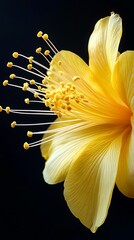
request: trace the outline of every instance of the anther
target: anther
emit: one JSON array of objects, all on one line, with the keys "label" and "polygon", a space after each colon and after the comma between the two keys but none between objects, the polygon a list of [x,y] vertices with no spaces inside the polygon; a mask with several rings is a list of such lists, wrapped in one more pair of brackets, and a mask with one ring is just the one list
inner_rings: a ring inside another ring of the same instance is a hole
[{"label": "anther", "polygon": [[35,84],[35,80],[31,79],[33,80],[30,80],[30,84],[33,85]]},{"label": "anther", "polygon": [[18,52],[14,52],[12,55],[14,58],[18,58],[19,55]]},{"label": "anther", "polygon": [[29,149],[29,145],[26,141],[23,145],[24,149],[27,150]]},{"label": "anther", "polygon": [[9,78],[12,79],[14,79],[16,75],[14,74],[10,74]]},{"label": "anther", "polygon": [[8,115],[10,112],[10,107],[8,105],[5,110]]},{"label": "anther", "polygon": [[49,49],[48,51],[47,49],[44,53],[44,55],[48,56],[50,53]]},{"label": "anther", "polygon": [[41,47],[40,47],[36,49],[36,53],[39,53],[37,54],[41,53],[42,49]]},{"label": "anther", "polygon": [[80,77],[78,76],[74,76],[72,79],[73,81],[80,80]]},{"label": "anther", "polygon": [[32,131],[28,131],[27,134],[27,136],[31,138],[33,136],[33,132]]},{"label": "anther", "polygon": [[11,123],[11,127],[14,128],[15,128],[16,124],[16,121],[14,121]]},{"label": "anther", "polygon": [[8,84],[8,80],[4,80],[3,82],[3,86],[7,86]]},{"label": "anther", "polygon": [[61,61],[58,61],[58,62],[59,67],[62,63]]},{"label": "anther", "polygon": [[70,111],[71,111],[72,108],[69,106],[67,106],[67,110]]},{"label": "anther", "polygon": [[37,37],[42,37],[43,33],[44,32],[40,31],[37,33]]},{"label": "anther", "polygon": [[7,67],[11,68],[13,66],[13,62],[8,62],[7,65]]},{"label": "anther", "polygon": [[29,58],[29,63],[33,63],[32,62],[34,58],[35,57],[31,56]]},{"label": "anther", "polygon": [[42,84],[46,85],[47,84],[47,80],[45,79],[43,79],[42,82]]},{"label": "anther", "polygon": [[29,85],[26,81],[23,85],[23,86],[22,90],[25,91],[28,89]]},{"label": "anther", "polygon": [[47,39],[48,41],[49,36],[48,38],[48,34],[43,34],[42,38],[46,41]]},{"label": "anther", "polygon": [[29,98],[25,98],[24,101],[26,104],[29,104],[30,102]]},{"label": "anther", "polygon": [[0,107],[0,111],[1,113],[3,109],[1,105]]},{"label": "anther", "polygon": [[27,67],[28,70],[32,70],[32,64],[28,64]]},{"label": "anther", "polygon": [[36,97],[37,99],[39,95],[36,91],[34,94],[35,99]]}]

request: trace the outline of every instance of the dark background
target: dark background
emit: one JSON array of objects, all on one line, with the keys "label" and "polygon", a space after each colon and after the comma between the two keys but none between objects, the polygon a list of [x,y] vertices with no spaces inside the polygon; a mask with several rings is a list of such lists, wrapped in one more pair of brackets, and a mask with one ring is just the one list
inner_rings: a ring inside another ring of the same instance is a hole
[{"label": "dark background", "polygon": [[[86,228],[72,215],[67,207],[63,197],[63,184],[51,186],[45,183],[42,176],[42,172],[44,165],[44,161],[41,156],[39,147],[24,151],[22,145],[26,139],[26,131],[29,129],[21,128],[10,129],[10,124],[13,120],[18,118],[22,121],[36,121],[36,118],[30,120],[30,118],[18,117],[12,115],[8,116],[4,113],[0,113],[0,170],[1,174],[0,189],[0,216],[1,220],[0,227],[0,239],[4,240],[8,239],[49,240],[57,239],[82,240],[109,240],[126,238],[130,239],[133,235],[134,221],[134,200],[127,198],[120,193],[116,187],[115,188],[108,216],[104,224],[93,234]],[[12,60],[11,55],[16,50],[27,55],[33,55],[36,48],[44,43],[36,38],[36,33],[40,30],[48,32],[52,40],[59,49],[68,49],[78,54],[86,61],[88,61],[87,48],[88,39],[97,20],[105,16],[109,15],[111,11],[119,13],[123,19],[123,35],[120,47],[121,52],[133,48],[132,44],[134,39],[133,30],[133,22],[134,22],[132,1],[99,1],[95,0],[91,1],[66,1],[62,0],[52,1],[41,0],[35,1],[1,0],[0,3],[0,105],[4,106],[9,105],[14,108],[24,108],[23,99],[24,99],[23,92],[8,87],[4,88],[2,85],[3,80],[8,78],[9,71],[6,67],[6,62]],[[42,118],[44,121],[48,120]]]}]

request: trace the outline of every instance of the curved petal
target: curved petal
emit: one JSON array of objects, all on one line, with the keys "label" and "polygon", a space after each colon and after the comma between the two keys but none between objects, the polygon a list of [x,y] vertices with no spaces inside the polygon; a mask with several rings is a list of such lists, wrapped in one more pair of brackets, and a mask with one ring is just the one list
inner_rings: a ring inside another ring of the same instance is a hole
[{"label": "curved petal", "polygon": [[123,102],[131,108],[132,112],[134,112],[134,51],[126,51],[120,55],[115,65],[112,78],[112,83],[113,87],[117,92]]},{"label": "curved petal", "polygon": [[89,52],[89,65],[95,76],[95,80],[99,83],[101,84],[102,88],[106,89],[111,83],[111,73],[113,70],[114,64],[116,60],[118,53],[118,48],[122,32],[122,21],[119,15],[112,13],[110,17],[106,17],[102,19],[99,20],[96,24],[93,32],[91,36],[90,36],[88,48]]},{"label": "curved petal", "polygon": [[[97,84],[92,80],[93,77],[89,67],[79,56],[72,52],[64,50],[63,50],[59,52],[53,57],[53,58],[50,64],[50,69],[54,72],[48,72],[49,77],[51,77],[55,82],[58,85],[60,81],[67,83],[70,82],[77,86],[77,89],[83,92],[83,94],[88,96],[92,93],[91,89],[94,89],[99,91]],[[89,88],[89,92],[88,90]]]},{"label": "curved petal", "polygon": [[134,198],[134,146],[133,148],[134,142],[134,117],[132,120],[132,132],[129,128],[124,138],[124,142],[122,146],[121,154],[119,162],[119,167],[116,182],[119,189],[124,195]]},{"label": "curved petal", "polygon": [[[44,179],[47,183],[51,184],[55,184],[59,182],[64,181],[65,178],[71,163],[73,161],[78,158],[78,157],[81,153],[82,152],[84,147],[87,143],[89,139],[89,137],[87,133],[87,126],[85,130],[85,128],[81,123],[77,122],[70,122],[65,119],[57,119],[57,121],[55,121],[60,123],[58,124],[54,124],[50,126],[48,130],[54,130],[55,132],[51,139],[53,140],[41,145],[41,152],[43,157],[47,160],[45,166],[43,173]],[[44,135],[44,139],[51,137],[52,133],[51,132]],[[64,123],[61,121],[65,121]]]},{"label": "curved petal", "polygon": [[101,137],[95,138],[97,139],[90,144],[86,148],[83,154],[72,164],[65,180],[64,191],[65,198],[70,209],[73,214],[87,227],[94,233],[100,225],[102,225],[107,215],[108,210],[110,203],[113,190],[115,183],[116,176],[121,145],[122,137],[115,138],[111,137],[104,133]]}]

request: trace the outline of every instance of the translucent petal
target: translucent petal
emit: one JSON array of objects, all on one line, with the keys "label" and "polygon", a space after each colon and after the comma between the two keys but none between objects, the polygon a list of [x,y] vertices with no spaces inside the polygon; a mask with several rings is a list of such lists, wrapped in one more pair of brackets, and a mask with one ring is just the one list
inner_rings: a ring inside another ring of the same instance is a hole
[{"label": "translucent petal", "polygon": [[104,132],[103,134],[90,143],[81,156],[72,164],[66,177],[64,187],[65,187],[64,192],[65,198],[70,209],[73,214],[87,227],[94,233],[100,225],[102,225],[107,215],[115,182],[117,170],[122,138],[121,136],[116,138],[109,133]]},{"label": "translucent petal", "polygon": [[112,84],[114,88],[120,97],[123,102],[131,108],[132,112],[134,112],[134,51],[126,51],[120,55],[115,65],[115,66],[112,78]]},{"label": "translucent petal", "polygon": [[114,64],[116,60],[118,52],[118,48],[122,32],[122,21],[119,15],[112,13],[110,17],[106,17],[98,21],[91,36],[90,36],[88,48],[89,52],[89,65],[95,76],[95,81],[99,82],[104,90],[108,89],[106,90],[110,91],[109,87],[111,84],[111,73],[113,70]]},{"label": "translucent petal", "polygon": [[121,154],[119,162],[119,167],[116,182],[119,189],[124,195],[134,198],[134,146],[133,148],[134,142],[134,117],[132,120],[132,132],[130,128],[129,127],[124,137],[124,139],[122,147]]},{"label": "translucent petal", "polygon": [[[70,166],[71,162],[78,158],[78,157],[81,153],[82,152],[84,147],[87,143],[89,139],[89,137],[87,133],[87,129],[82,129],[81,131],[81,124],[80,127],[78,122],[75,130],[74,122],[72,125],[69,121],[69,123],[60,123],[60,125],[56,124],[57,125],[51,125],[48,130],[57,129],[57,130],[56,134],[52,137],[52,141],[41,145],[41,148],[42,156],[47,160],[45,166],[43,173],[44,179],[47,183],[51,184],[55,184],[64,180],[66,176],[68,170]],[[46,134],[45,133],[44,138],[51,136],[51,132],[50,134]],[[58,131],[59,128],[62,128],[62,130]],[[59,118],[57,121],[61,122],[60,121]]]}]

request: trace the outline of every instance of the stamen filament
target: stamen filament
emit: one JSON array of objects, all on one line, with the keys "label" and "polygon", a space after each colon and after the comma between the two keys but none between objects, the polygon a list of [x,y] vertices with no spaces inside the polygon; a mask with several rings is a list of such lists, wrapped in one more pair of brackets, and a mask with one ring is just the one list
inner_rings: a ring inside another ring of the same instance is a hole
[{"label": "stamen filament", "polygon": [[13,63],[13,67],[15,67],[27,72],[35,75],[41,78],[43,78],[45,77],[32,71],[17,65],[14,65]]},{"label": "stamen filament", "polygon": [[18,127],[23,126],[35,126],[48,125],[52,125],[53,123],[53,125],[57,124],[66,123],[72,122],[79,121],[79,119],[74,119],[76,120],[69,120],[59,121],[47,122],[43,123],[45,122],[41,123],[16,123],[16,126],[20,126]]}]

